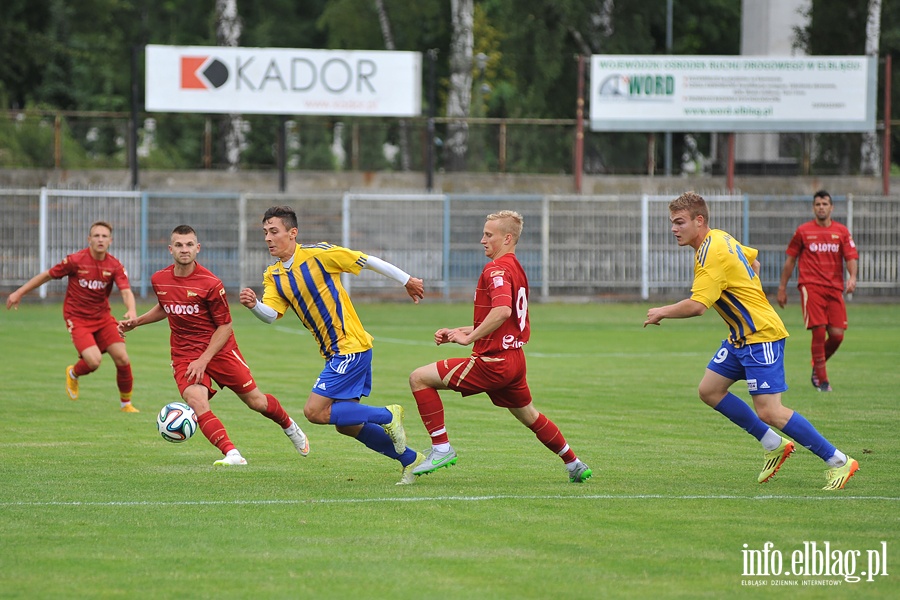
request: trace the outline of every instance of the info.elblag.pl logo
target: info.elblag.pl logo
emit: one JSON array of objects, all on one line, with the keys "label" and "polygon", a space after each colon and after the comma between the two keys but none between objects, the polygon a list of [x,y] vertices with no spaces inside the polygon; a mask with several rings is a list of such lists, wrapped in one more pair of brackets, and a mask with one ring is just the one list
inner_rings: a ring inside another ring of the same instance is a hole
[{"label": "info.elblag.pl logo", "polygon": [[775,547],[775,543],[766,541],[760,549],[751,549],[748,544],[743,544],[742,556],[743,562],[742,577],[755,579],[742,579],[742,585],[749,586],[831,586],[845,583],[872,582],[877,578],[888,576],[887,541],[880,541],[880,547],[864,550],[851,549],[847,550],[836,548],[829,542],[804,541],[801,547],[787,553]]}]

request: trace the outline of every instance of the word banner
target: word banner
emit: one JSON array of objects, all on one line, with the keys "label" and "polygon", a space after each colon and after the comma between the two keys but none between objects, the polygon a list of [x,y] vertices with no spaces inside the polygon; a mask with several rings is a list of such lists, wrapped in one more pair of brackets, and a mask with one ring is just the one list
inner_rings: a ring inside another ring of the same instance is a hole
[{"label": "word banner", "polygon": [[861,56],[803,56],[783,57],[761,56],[654,56],[593,55],[591,62],[590,128],[595,131],[716,131],[720,132],[753,131],[784,132],[875,131],[877,59]]}]

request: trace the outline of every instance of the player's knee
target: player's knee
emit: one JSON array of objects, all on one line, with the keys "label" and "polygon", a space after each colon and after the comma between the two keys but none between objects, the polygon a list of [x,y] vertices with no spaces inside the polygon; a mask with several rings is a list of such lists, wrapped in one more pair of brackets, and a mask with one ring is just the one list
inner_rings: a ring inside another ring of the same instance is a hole
[{"label": "player's knee", "polygon": [[96,357],[91,356],[87,357],[82,357],[82,359],[88,368],[92,371],[94,371],[98,369],[102,361],[102,357]]},{"label": "player's knee", "polygon": [[410,373],[409,382],[410,387],[413,392],[419,391],[433,386],[433,383],[429,374],[430,372],[428,367],[421,367]]},{"label": "player's knee", "polygon": [[317,407],[307,404],[304,408],[304,416],[311,424],[329,424],[329,420],[324,411]]},{"label": "player's knee", "polygon": [[698,388],[698,395],[702,402],[713,408],[721,401],[725,394],[718,390],[701,384]]}]

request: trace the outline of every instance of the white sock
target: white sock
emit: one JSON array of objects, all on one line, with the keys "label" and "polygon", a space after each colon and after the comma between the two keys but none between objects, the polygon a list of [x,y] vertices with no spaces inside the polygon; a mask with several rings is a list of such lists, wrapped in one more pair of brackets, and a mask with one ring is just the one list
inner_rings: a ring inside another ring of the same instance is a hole
[{"label": "white sock", "polygon": [[831,467],[836,468],[844,466],[847,462],[847,458],[845,454],[840,451],[836,449],[834,455],[829,459],[825,462]]},{"label": "white sock", "polygon": [[773,430],[774,429],[769,428],[760,441],[764,449],[768,452],[774,450],[779,447],[782,441],[782,437]]},{"label": "white sock", "polygon": [[442,453],[448,453],[451,447],[449,443],[442,443],[440,444],[433,445],[433,449],[437,452]]},{"label": "white sock", "polygon": [[232,456],[241,456],[240,452],[236,449],[231,449],[233,450],[228,451],[225,456],[227,457]]}]

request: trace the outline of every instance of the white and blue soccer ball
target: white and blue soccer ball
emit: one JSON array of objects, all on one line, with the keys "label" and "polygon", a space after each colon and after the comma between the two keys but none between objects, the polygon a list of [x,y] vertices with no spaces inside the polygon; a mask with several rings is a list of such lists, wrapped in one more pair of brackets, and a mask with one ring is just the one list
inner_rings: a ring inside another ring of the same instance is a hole
[{"label": "white and blue soccer ball", "polygon": [[168,442],[179,443],[186,441],[192,437],[198,428],[198,423],[196,414],[192,408],[183,402],[171,402],[163,407],[160,411],[157,418],[157,427],[162,438]]}]

